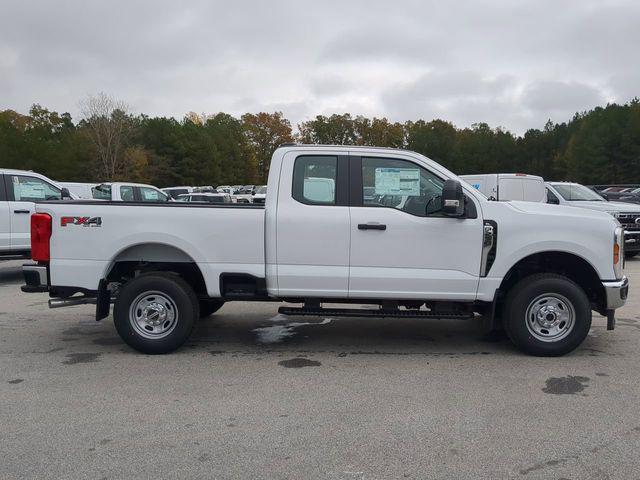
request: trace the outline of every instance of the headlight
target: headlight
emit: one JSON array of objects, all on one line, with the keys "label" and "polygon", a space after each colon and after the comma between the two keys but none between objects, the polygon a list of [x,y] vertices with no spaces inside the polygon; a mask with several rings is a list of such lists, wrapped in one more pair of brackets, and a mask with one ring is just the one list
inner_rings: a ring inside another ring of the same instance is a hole
[{"label": "headlight", "polygon": [[607,212],[615,218],[618,219],[620,212]]},{"label": "headlight", "polygon": [[616,227],[614,232],[613,253],[613,265],[615,274],[617,279],[621,279],[623,277],[624,251],[624,229],[621,227]]}]

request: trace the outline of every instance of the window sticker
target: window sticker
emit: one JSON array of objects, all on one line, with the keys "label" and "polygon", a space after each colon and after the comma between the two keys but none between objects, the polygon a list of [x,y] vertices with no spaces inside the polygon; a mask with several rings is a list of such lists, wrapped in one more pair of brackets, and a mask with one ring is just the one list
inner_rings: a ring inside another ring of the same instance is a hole
[{"label": "window sticker", "polygon": [[415,196],[420,196],[420,172],[419,168],[375,168],[375,195],[382,195]]}]

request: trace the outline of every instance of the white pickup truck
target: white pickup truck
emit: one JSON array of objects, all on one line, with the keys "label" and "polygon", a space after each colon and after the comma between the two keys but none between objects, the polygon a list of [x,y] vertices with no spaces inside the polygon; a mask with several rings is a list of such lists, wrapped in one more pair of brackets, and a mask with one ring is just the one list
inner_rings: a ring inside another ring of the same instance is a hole
[{"label": "white pickup truck", "polygon": [[32,171],[0,169],[0,257],[11,256],[26,256],[30,249],[30,216],[35,210],[35,202],[45,200],[73,198],[68,189],[54,182],[48,178]]},{"label": "white pickup truck", "polygon": [[[38,203],[32,219],[32,257],[37,263],[23,266],[26,292],[49,292],[52,307],[96,302],[96,319],[107,317],[113,300],[115,327],[125,343],[144,353],[167,353],[183,345],[198,318],[212,313],[228,301],[273,300],[300,305],[279,308],[286,315],[422,317],[448,319],[477,317],[488,331],[503,326],[511,341],[531,355],[562,355],[578,347],[590,330],[593,309],[607,317],[607,328],[615,327],[614,311],[625,303],[629,282],[623,274],[623,229],[612,215],[583,209],[527,202],[494,202],[425,156],[407,151],[366,147],[286,145],[275,150],[269,171],[267,205],[192,204],[181,202],[154,204],[80,201]],[[325,303],[345,304],[345,308],[323,308]],[[227,235],[230,230],[244,235]]]}]

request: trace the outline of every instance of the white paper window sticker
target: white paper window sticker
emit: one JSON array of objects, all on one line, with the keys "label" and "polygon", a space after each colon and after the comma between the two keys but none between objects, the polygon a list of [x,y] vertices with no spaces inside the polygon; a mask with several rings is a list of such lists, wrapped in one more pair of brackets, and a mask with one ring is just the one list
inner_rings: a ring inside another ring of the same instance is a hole
[{"label": "white paper window sticker", "polygon": [[420,168],[391,168],[381,167],[375,169],[375,195],[419,196],[420,196]]}]

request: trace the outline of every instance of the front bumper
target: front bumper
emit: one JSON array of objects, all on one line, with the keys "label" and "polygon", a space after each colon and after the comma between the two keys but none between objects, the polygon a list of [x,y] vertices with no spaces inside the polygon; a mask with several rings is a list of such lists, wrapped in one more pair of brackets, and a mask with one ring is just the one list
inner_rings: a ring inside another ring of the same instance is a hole
[{"label": "front bumper", "polygon": [[602,282],[606,295],[606,310],[614,310],[623,306],[626,302],[627,296],[628,296],[629,282],[627,277],[623,276],[622,280]]},{"label": "front bumper", "polygon": [[25,285],[21,286],[21,290],[27,293],[42,292],[46,292],[49,290],[48,279],[48,270],[46,265],[32,264],[24,264],[22,268],[25,281]]}]

